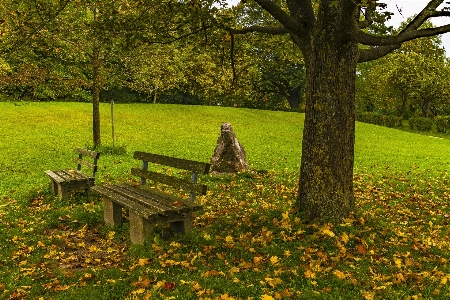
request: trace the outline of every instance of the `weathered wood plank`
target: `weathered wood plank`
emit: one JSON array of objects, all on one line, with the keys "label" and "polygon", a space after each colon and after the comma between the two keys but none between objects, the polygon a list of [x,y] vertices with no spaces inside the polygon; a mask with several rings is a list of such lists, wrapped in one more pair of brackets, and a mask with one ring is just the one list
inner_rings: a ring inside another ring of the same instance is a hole
[{"label": "weathered wood plank", "polygon": [[75,149],[74,147],[74,152],[78,153],[79,154],[85,155],[95,159],[98,159],[100,156],[100,152],[98,152],[90,150],[84,149],[77,147]]},{"label": "weathered wood plank", "polygon": [[159,214],[161,214],[167,216],[168,212],[173,209],[172,208],[161,204],[157,202],[149,201],[149,199],[135,192],[138,188],[129,189],[125,189],[119,186],[115,185],[108,185],[110,186],[105,186],[105,188],[120,195],[125,197],[138,203],[154,211]]},{"label": "weathered wood plank", "polygon": [[45,172],[52,180],[53,181],[57,183],[61,183],[65,181],[66,180],[53,171],[49,170],[45,171]]},{"label": "weathered wood plank", "polygon": [[77,158],[74,158],[73,161],[76,165],[77,164],[81,165],[90,169],[94,172],[97,172],[97,165],[95,165],[95,164],[85,160]]},{"label": "weathered wood plank", "polygon": [[150,162],[185,170],[196,172],[202,174],[208,174],[210,169],[210,164],[201,162],[183,159],[155,154],[137,151],[135,151],[133,158],[137,159]]},{"label": "weathered wood plank", "polygon": [[112,191],[111,191],[105,187],[94,186],[91,190],[105,197],[107,197],[112,201],[126,208],[130,209],[149,220],[154,220],[158,217],[158,213],[153,211],[150,209],[131,200]]},{"label": "weathered wood plank", "polygon": [[197,194],[205,195],[207,191],[207,186],[203,184],[193,183],[189,181],[159,173],[151,171],[139,169],[140,168],[132,168],[131,171],[132,175],[142,177],[153,180],[157,182],[167,184],[174,187],[178,188],[182,188],[190,192],[194,192]]},{"label": "weathered wood plank", "polygon": [[180,211],[185,211],[184,207],[188,208],[189,210],[196,211],[200,210],[204,207],[202,205],[187,201],[179,197],[160,191],[154,188],[150,188],[146,186],[140,186],[136,191],[136,193],[140,193],[142,195],[156,200],[157,201],[164,203],[168,206],[174,206],[175,203],[179,204],[180,203],[184,205],[179,207]]},{"label": "weathered wood plank", "polygon": [[52,171],[55,173],[59,176],[64,179],[64,181],[68,183],[72,182],[87,181],[94,181],[95,179],[94,177],[90,177],[80,171],[71,169],[64,169],[66,170],[62,170]]}]

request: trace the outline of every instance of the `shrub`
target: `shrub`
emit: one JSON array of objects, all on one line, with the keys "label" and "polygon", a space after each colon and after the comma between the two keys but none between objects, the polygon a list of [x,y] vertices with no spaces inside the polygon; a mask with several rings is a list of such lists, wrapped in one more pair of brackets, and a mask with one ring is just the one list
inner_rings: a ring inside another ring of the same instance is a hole
[{"label": "shrub", "polygon": [[433,124],[433,120],[429,118],[418,117],[414,117],[409,119],[409,127],[414,130],[423,131],[430,131],[432,128]]},{"label": "shrub", "polygon": [[359,112],[361,113],[357,113],[356,117],[357,121],[388,127],[401,127],[402,125],[402,117],[398,117],[394,116],[377,114],[378,113],[363,112]]},{"label": "shrub", "polygon": [[445,133],[450,131],[450,117],[448,116],[436,116],[434,120],[436,127],[437,132],[441,133]]}]

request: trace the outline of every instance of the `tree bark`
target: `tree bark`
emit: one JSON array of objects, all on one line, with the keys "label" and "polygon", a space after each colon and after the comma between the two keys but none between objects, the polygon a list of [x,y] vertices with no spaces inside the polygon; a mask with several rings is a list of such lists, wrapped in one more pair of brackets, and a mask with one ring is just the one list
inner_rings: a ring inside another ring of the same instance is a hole
[{"label": "tree bark", "polygon": [[[95,148],[101,146],[100,123],[100,86],[101,82],[100,77],[100,46],[97,38],[94,35],[93,48],[92,62],[93,74],[92,85],[93,107],[93,143]],[[94,6],[94,22],[97,21],[97,8],[98,7]]]},{"label": "tree bark", "polygon": [[300,87],[295,87],[288,91],[288,95],[287,99],[289,104],[292,111],[296,111],[299,110],[302,96],[302,88]]},{"label": "tree bark", "polygon": [[339,28],[338,14],[332,12],[321,18],[324,22],[317,25],[312,42],[312,51],[303,51],[307,67],[307,75],[306,108],[302,147],[302,153],[298,197],[297,204],[299,211],[303,213],[305,218],[310,221],[316,219],[338,222],[354,210],[355,206],[353,187],[353,173],[355,130],[355,87],[356,67],[358,59],[358,47],[357,43],[346,40]]}]

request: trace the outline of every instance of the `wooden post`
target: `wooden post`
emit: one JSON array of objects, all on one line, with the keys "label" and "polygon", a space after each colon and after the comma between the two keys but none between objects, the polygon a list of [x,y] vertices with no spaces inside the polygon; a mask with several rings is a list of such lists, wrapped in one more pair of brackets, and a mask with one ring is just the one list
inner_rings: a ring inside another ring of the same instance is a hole
[{"label": "wooden post", "polygon": [[[144,170],[148,170],[148,161],[143,161],[142,169]],[[141,177],[141,185],[146,185],[146,179],[145,177]]]},{"label": "wooden post", "polygon": [[113,150],[115,146],[114,131],[114,101],[115,100],[111,99],[111,113],[112,129],[112,142]]},{"label": "wooden post", "polygon": [[[193,183],[197,183],[198,175],[198,173],[194,171],[192,174],[192,181]],[[191,191],[190,194],[190,201],[193,202],[194,202],[195,198],[195,192]]]},{"label": "wooden post", "polygon": [[[78,163],[77,168],[78,171],[81,171],[81,165],[82,164]],[[82,160],[82,156],[83,157],[81,153],[78,155],[79,160]]]}]

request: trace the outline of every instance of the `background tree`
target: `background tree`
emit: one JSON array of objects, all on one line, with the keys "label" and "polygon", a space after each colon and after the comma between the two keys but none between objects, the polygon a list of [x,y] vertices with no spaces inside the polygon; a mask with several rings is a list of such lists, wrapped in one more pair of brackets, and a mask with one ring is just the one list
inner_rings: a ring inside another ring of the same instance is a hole
[{"label": "background tree", "polygon": [[[357,105],[360,110],[375,110],[387,114],[395,114],[399,116],[407,117],[417,111],[423,116],[428,116],[431,112],[436,114],[438,109],[442,110],[443,106],[448,105],[448,94],[445,87],[449,78],[449,71],[444,50],[441,46],[441,39],[437,36],[414,40],[404,43],[400,49],[396,50],[391,54],[378,60],[376,64],[372,62],[364,63],[358,67],[357,86]],[[431,28],[432,24],[428,21],[423,28]]]},{"label": "background tree", "polygon": [[[244,36],[230,33],[227,38],[231,43],[232,60],[235,91],[239,98],[245,98],[241,103],[235,103],[241,106],[269,109],[287,109],[298,110],[304,98],[305,86],[305,71],[303,59],[299,57],[295,46],[287,35],[266,35],[250,32]],[[246,6],[239,5],[228,11],[224,11],[225,16],[231,11],[235,19],[231,20],[225,18],[229,26],[249,26],[254,23],[258,24],[275,25],[273,18],[259,6],[253,3]],[[279,44],[291,46],[279,47]]]}]

